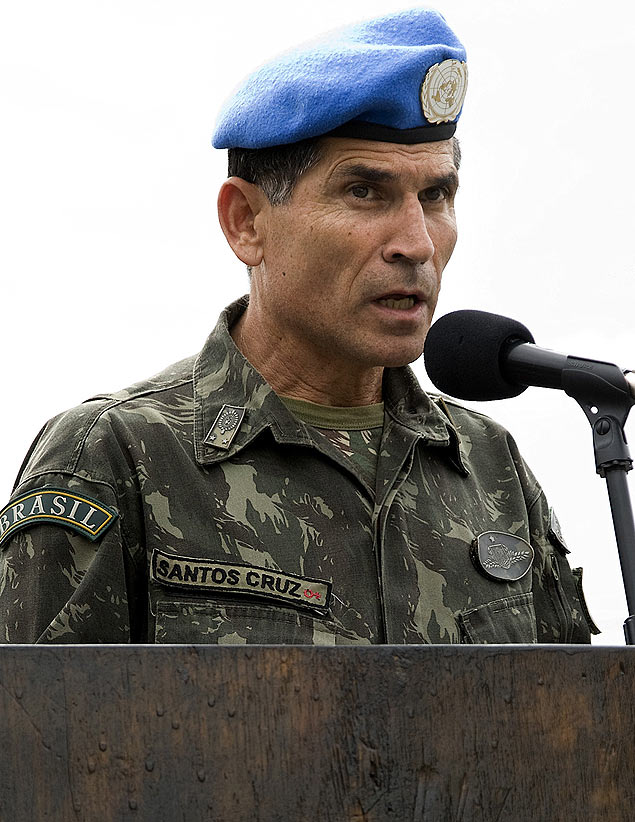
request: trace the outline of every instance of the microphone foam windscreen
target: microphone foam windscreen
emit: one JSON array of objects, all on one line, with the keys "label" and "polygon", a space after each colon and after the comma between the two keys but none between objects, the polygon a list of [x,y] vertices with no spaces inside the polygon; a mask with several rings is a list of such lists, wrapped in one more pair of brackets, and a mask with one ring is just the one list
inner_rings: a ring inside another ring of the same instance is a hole
[{"label": "microphone foam windscreen", "polygon": [[510,318],[477,310],[461,310],[442,316],[431,326],[425,342],[424,357],[427,373],[434,384],[440,391],[461,399],[482,401],[508,398],[516,396],[523,392],[527,386],[509,382],[505,377],[501,368],[501,357],[512,341],[534,343],[534,337],[524,325]]}]

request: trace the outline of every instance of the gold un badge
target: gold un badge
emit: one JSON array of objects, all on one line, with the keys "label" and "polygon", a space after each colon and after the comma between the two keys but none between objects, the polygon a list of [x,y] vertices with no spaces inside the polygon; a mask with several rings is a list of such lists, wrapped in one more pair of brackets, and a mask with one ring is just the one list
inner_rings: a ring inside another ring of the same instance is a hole
[{"label": "gold un badge", "polygon": [[421,104],[425,118],[432,124],[437,124],[454,120],[460,112],[467,89],[467,63],[452,59],[449,59],[430,67],[425,76],[421,90]]}]

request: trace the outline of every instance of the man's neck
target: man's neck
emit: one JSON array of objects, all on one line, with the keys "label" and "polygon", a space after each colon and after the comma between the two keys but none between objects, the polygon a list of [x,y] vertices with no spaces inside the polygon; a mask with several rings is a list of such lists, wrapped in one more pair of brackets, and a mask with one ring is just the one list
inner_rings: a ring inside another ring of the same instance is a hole
[{"label": "man's neck", "polygon": [[379,366],[360,370],[351,368],[350,363],[342,363],[330,356],[322,355],[297,341],[276,338],[250,319],[248,309],[230,330],[232,338],[243,355],[262,375],[277,394],[323,405],[346,407],[371,405],[382,401],[382,387],[383,367]]}]

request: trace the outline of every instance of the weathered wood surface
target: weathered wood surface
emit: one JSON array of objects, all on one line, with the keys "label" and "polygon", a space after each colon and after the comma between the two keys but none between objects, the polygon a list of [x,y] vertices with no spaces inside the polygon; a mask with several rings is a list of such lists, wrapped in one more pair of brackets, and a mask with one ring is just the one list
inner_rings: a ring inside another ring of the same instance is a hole
[{"label": "weathered wood surface", "polygon": [[635,657],[632,649],[486,646],[386,647],[360,648],[165,646],[4,647],[0,651],[0,702],[3,728],[0,738],[0,821],[30,820],[123,820],[243,822],[357,821],[498,822],[577,820],[611,822],[635,819]]}]

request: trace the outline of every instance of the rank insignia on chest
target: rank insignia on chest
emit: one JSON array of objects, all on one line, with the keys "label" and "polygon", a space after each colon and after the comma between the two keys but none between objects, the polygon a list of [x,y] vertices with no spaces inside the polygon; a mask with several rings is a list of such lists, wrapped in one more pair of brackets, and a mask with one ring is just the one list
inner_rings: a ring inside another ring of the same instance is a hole
[{"label": "rank insignia on chest", "polygon": [[207,434],[204,440],[205,444],[211,446],[224,450],[229,449],[234,438],[239,429],[244,417],[246,408],[228,405],[223,405],[212,427]]},{"label": "rank insignia on chest", "polygon": [[507,533],[490,531],[481,534],[474,540],[470,551],[471,559],[478,570],[489,579],[505,582],[514,582],[520,580],[531,568],[534,556],[534,551],[530,544],[521,538]]}]

